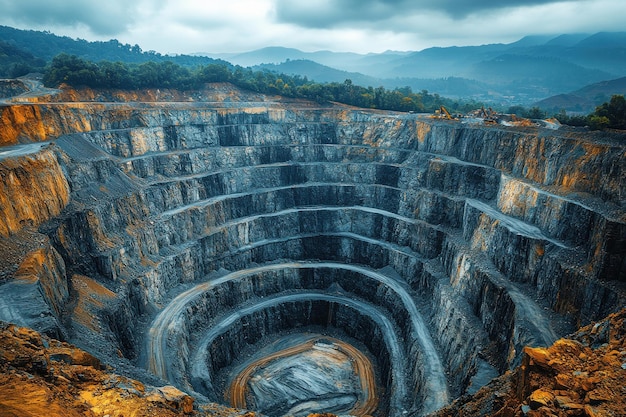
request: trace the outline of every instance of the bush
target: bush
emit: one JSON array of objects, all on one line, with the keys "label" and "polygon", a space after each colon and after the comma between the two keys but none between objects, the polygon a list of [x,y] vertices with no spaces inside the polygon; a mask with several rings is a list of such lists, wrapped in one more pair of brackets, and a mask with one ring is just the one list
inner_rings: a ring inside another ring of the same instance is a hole
[{"label": "bush", "polygon": [[593,130],[600,130],[608,128],[626,130],[626,100],[623,95],[613,95],[610,101],[597,106],[595,112],[585,116],[567,116],[564,111],[555,116],[562,124],[566,124],[572,126],[587,126]]},{"label": "bush", "polygon": [[610,127],[608,128],[626,130],[626,98],[622,95],[613,95],[611,99],[608,103],[604,103],[597,107],[595,113],[590,118],[590,123],[597,124],[601,128]]}]

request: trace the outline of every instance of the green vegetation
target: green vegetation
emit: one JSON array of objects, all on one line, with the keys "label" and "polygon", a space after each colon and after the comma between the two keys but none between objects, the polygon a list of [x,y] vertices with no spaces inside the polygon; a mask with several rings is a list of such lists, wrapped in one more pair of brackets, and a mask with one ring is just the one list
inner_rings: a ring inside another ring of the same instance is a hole
[{"label": "green vegetation", "polygon": [[[6,44],[23,53],[39,58],[45,62],[50,62],[57,54],[66,53],[70,55],[75,55],[83,59],[95,61],[104,60],[114,62],[119,61],[127,63],[160,62],[171,61],[184,66],[200,65],[224,61],[216,60],[208,57],[184,55],[169,56],[153,51],[143,51],[139,45],[124,44],[114,39],[106,41],[87,41],[83,39],[75,39],[65,36],[58,36],[47,31],[21,30],[5,26],[0,26],[0,39]],[[2,62],[2,57],[0,53],[0,65]],[[0,71],[0,76],[4,75]]]},{"label": "green vegetation", "polygon": [[626,100],[624,95],[613,95],[609,101],[597,106],[595,112],[585,116],[567,116],[564,112],[555,116],[561,123],[573,126],[587,126],[593,130],[601,130],[607,128],[613,129],[626,130]]},{"label": "green vegetation", "polygon": [[590,125],[593,127],[603,128],[605,127],[617,129],[626,130],[626,100],[624,95],[614,95],[608,103],[604,103],[597,107],[595,113],[590,116]]},{"label": "green vegetation", "polygon": [[[298,75],[291,76],[266,70],[256,71],[220,61],[216,61],[205,65],[183,66],[171,61],[132,63],[104,61],[96,63],[73,55],[59,54],[46,66],[44,61],[14,47],[4,42],[0,42],[0,76],[16,77],[31,72],[44,72],[44,85],[54,87],[64,83],[76,87],[82,86],[99,89],[112,88],[129,90],[147,88],[169,88],[183,90],[199,89],[208,82],[229,82],[244,89],[267,94],[279,94],[289,97],[310,99],[322,103],[334,101],[365,108],[411,112],[432,112],[444,105],[449,111],[462,113],[481,107],[482,103],[472,101],[466,102],[449,99],[423,90],[417,93],[407,87],[390,90],[380,87],[364,87],[356,85],[348,78],[343,82],[317,83]],[[599,130],[607,128],[626,130],[626,101],[623,95],[613,95],[610,101],[597,106],[595,112],[588,115],[569,116],[563,111],[553,116],[563,124],[582,127],[586,126],[593,130]],[[530,119],[543,119],[550,116],[539,107],[526,108],[522,106],[512,106],[506,112]]]},{"label": "green vegetation", "polygon": [[[451,113],[464,113],[481,107],[483,103],[449,99],[423,89],[419,92],[413,92],[410,87],[394,88],[390,85],[377,87],[363,87],[347,79],[342,82],[314,82],[301,75],[286,75],[278,72],[279,67],[257,71],[206,57],[183,55],[172,56],[162,55],[154,51],[144,51],[137,45],[122,44],[116,40],[93,42],[54,35],[50,32],[24,31],[0,25],[0,77],[14,78],[32,72],[44,72],[46,86],[56,86],[63,83],[78,87],[131,89],[152,88],[170,88],[182,90],[200,89],[205,84],[211,82],[229,82],[242,88],[266,94],[279,94],[290,97],[311,99],[321,103],[335,101],[360,107],[415,112],[432,112],[444,105]],[[562,123],[574,126],[586,126],[592,129],[626,129],[626,106],[623,95],[615,95],[607,102],[597,106],[595,112],[588,115],[569,115],[563,110],[554,116]],[[531,119],[544,119],[556,110],[547,112],[543,106],[528,108],[520,106],[510,107],[507,112]],[[433,89],[444,89],[453,82],[462,83],[467,80],[449,78],[440,82],[436,87],[431,83]],[[363,85],[367,82],[354,77]],[[597,96],[597,85],[593,91]],[[412,83],[407,77],[406,84]]]},{"label": "green vegetation", "polygon": [[0,77],[15,78],[29,73],[30,72],[42,72],[46,64],[45,60],[35,57],[29,53],[19,49],[5,42],[0,41]]},{"label": "green vegetation", "polygon": [[[564,110],[553,116],[561,122],[559,123],[577,127],[588,127],[593,130],[600,130],[608,128],[615,129],[626,130],[626,100],[624,95],[613,95],[610,100],[596,107],[595,112],[587,115],[576,115],[568,116]],[[513,114],[530,119],[543,119],[549,117],[548,113],[537,107],[533,107],[529,109],[522,106],[513,106],[508,109],[507,113]]]},{"label": "green vegetation", "polygon": [[529,109],[523,106],[512,106],[505,112],[509,114],[514,114],[521,117],[531,119],[544,119],[548,117],[544,111],[538,107],[533,107]]},{"label": "green vegetation", "polygon": [[63,83],[76,87],[133,89],[150,88],[169,88],[183,90],[200,89],[205,83],[216,82],[229,82],[244,89],[267,94],[278,94],[289,97],[310,99],[321,103],[335,101],[360,107],[411,112],[431,112],[443,105],[453,112],[463,112],[480,106],[482,104],[473,102],[463,103],[432,94],[425,90],[415,94],[409,87],[388,90],[382,87],[364,87],[353,84],[349,78],[342,83],[316,83],[297,75],[293,76],[267,71],[256,71],[224,63],[214,63],[192,67],[184,67],[170,61],[135,64],[104,61],[96,63],[69,54],[60,54],[53,58],[44,73],[44,84],[53,88]]}]

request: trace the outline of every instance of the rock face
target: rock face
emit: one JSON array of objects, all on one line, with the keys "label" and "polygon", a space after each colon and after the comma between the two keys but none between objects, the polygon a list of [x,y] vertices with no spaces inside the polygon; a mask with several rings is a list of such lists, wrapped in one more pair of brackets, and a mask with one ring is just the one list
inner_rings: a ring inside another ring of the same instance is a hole
[{"label": "rock face", "polygon": [[[30,144],[0,150],[3,190],[0,225],[5,225],[1,245],[12,257],[0,268],[6,283],[0,289],[0,306],[7,306],[26,276],[37,285],[39,305],[26,310],[0,307],[0,318],[69,339],[128,373],[146,379],[159,377],[202,400],[224,402],[227,391],[251,399],[250,384],[233,385],[248,353],[262,351],[272,357],[285,349],[273,343],[296,329],[346,341],[365,359],[360,369],[375,369],[377,415],[428,414],[522,362],[524,345],[547,346],[572,328],[601,318],[625,305],[626,257],[625,142],[618,136],[527,128],[484,127],[424,119],[416,116],[272,101],[249,103],[222,101],[218,103],[108,103],[37,104],[2,107],[1,144],[54,139],[51,145]],[[255,397],[251,404],[273,403],[269,413],[325,411],[309,407],[312,401],[289,393],[278,399]],[[332,404],[337,414],[353,409],[354,400],[320,393],[319,404]],[[25,232],[41,237],[39,247],[23,244]],[[318,360],[318,375],[341,375],[324,369],[331,357]],[[559,400],[537,394],[534,403]],[[272,370],[283,376],[290,367]],[[35,318],[51,317],[45,326]],[[152,376],[133,366],[146,367]]]},{"label": "rock face", "polygon": [[21,230],[26,226],[37,226],[59,214],[69,201],[69,186],[53,151],[39,144],[32,144],[19,147],[1,148],[0,157],[2,162],[0,166],[0,212],[0,236],[6,237]]}]

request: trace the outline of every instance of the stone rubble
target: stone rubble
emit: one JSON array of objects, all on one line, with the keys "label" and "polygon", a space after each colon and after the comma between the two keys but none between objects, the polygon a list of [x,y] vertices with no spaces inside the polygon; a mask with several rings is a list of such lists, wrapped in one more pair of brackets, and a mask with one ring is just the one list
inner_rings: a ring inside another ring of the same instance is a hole
[{"label": "stone rubble", "polygon": [[43,336],[30,329],[0,322],[0,415],[8,417],[40,416],[55,417],[120,417],[124,416],[143,417],[161,417],[242,416],[244,412],[214,405],[210,406],[211,411],[202,411],[193,398],[172,386],[150,387],[131,379],[111,373],[97,358],[69,344]]},{"label": "stone rubble", "polygon": [[473,396],[463,397],[447,407],[433,414],[432,417],[472,416],[513,417],[560,417],[577,416],[598,417],[602,416],[621,417],[626,416],[626,308],[602,320],[584,327],[567,338],[559,339],[549,348],[524,348],[523,365],[491,382]]}]

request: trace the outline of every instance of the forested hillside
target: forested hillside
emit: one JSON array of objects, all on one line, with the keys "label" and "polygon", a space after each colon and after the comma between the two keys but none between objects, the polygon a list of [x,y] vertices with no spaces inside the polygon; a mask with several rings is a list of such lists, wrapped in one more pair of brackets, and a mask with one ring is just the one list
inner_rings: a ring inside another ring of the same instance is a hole
[{"label": "forested hillside", "polygon": [[[94,61],[106,61],[130,63],[159,62],[171,61],[184,66],[193,66],[219,62],[226,63],[224,61],[202,56],[179,55],[175,56],[163,55],[154,51],[143,51],[139,45],[124,44],[114,39],[107,41],[97,41],[93,42],[81,39],[75,39],[65,36],[58,36],[50,32],[27,30],[21,30],[5,26],[0,26],[0,49],[0,72],[0,77],[12,76],[10,65],[13,56],[20,55],[25,57],[20,62],[41,68],[43,63],[48,62],[57,55],[63,53]],[[24,73],[25,67],[22,71],[17,71]]]},{"label": "forested hillside", "polygon": [[365,87],[354,84],[349,78],[343,82],[317,83],[297,75],[293,76],[264,70],[260,71],[219,63],[189,67],[179,65],[171,61],[130,64],[119,62],[101,61],[97,63],[67,54],[60,54],[54,58],[46,68],[44,76],[45,85],[53,88],[65,83],[76,87],[133,89],[148,88],[172,88],[182,90],[199,89],[206,83],[217,82],[229,82],[244,89],[267,94],[279,94],[287,97],[304,98],[323,103],[335,101],[360,107],[402,111],[431,112],[443,105],[454,111],[466,111],[478,107],[480,103],[455,101],[424,90],[416,94],[409,88],[398,88],[391,90],[380,87]]}]

